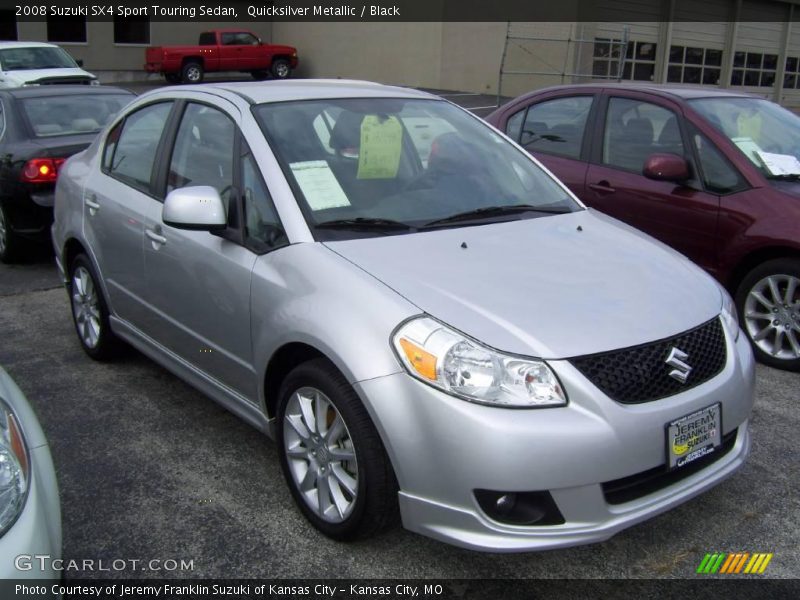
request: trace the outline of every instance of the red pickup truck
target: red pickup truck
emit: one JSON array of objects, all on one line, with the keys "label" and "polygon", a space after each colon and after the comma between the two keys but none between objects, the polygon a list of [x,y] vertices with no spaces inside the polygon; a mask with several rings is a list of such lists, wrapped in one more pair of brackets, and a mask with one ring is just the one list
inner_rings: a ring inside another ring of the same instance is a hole
[{"label": "red pickup truck", "polygon": [[198,46],[158,46],[148,47],[145,51],[145,71],[152,73],[161,73],[169,83],[201,83],[206,72],[225,71],[249,72],[255,79],[260,80],[271,76],[280,79],[288,78],[298,63],[297,49],[290,46],[265,44],[252,32],[241,30],[221,29],[200,33]]}]

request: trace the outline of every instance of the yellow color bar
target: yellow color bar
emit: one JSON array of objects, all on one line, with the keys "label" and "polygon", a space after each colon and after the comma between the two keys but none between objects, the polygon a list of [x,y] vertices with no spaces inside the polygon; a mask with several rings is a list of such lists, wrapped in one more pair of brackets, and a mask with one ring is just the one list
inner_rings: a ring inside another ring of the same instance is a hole
[{"label": "yellow color bar", "polygon": [[764,573],[765,570],[767,566],[771,560],[773,556],[773,553],[768,553],[770,554],[766,554],[764,559],[760,566],[758,573]]}]

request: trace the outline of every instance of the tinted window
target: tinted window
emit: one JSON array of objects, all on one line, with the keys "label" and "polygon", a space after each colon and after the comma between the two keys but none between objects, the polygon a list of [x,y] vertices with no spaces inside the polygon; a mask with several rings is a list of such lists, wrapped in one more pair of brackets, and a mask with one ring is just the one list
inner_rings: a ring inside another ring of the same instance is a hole
[{"label": "tinted window", "polygon": [[266,251],[286,244],[287,240],[267,189],[260,175],[253,156],[249,154],[243,158],[242,173],[242,188],[243,186],[245,236],[246,242],[257,251]]},{"label": "tinted window", "polygon": [[133,95],[126,94],[49,96],[20,99],[20,103],[36,137],[45,137],[92,133],[98,132],[117,115],[119,111],[133,99]]},{"label": "tinted window", "polygon": [[[160,103],[147,106],[129,115],[125,120],[118,138],[114,138],[110,135],[107,141],[107,154],[109,154],[108,172],[118,178],[139,188],[149,192],[152,171],[157,149],[164,127],[172,107],[172,103]],[[112,152],[108,152],[108,146],[115,144]]]},{"label": "tinted window", "polygon": [[222,45],[257,45],[258,41],[256,37],[249,33],[245,32],[234,32],[230,33],[225,33],[221,34],[221,41]]},{"label": "tinted window", "polygon": [[200,34],[199,39],[199,45],[216,45],[216,38],[214,32],[205,32]]},{"label": "tinted window", "polygon": [[167,191],[188,186],[210,186],[215,188],[220,194],[227,207],[233,180],[235,125],[231,119],[217,109],[203,105],[191,103],[186,108],[179,127],[170,164]]},{"label": "tinted window", "polygon": [[523,124],[519,143],[531,152],[543,152],[577,159],[580,155],[582,138],[593,99],[590,95],[551,100],[534,105],[529,108]]},{"label": "tinted window", "polygon": [[696,150],[699,161],[705,187],[709,191],[723,195],[743,190],[747,187],[745,182],[739,173],[708,138],[690,125],[692,142]]},{"label": "tinted window", "polygon": [[621,98],[611,98],[606,119],[603,143],[603,163],[641,174],[645,159],[655,153],[670,153],[685,157],[684,146],[677,117],[672,111],[648,102]]},{"label": "tinted window", "polygon": [[522,125],[525,114],[525,110],[521,110],[508,119],[506,125],[506,134],[515,141],[519,142],[522,129]]}]

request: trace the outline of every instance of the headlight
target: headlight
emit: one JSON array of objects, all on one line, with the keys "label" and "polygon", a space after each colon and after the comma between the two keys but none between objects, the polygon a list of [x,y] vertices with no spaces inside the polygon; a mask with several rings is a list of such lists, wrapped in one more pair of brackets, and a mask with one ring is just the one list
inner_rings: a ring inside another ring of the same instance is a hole
[{"label": "headlight", "polygon": [[0,537],[15,522],[24,505],[28,489],[29,477],[29,463],[27,450],[21,429],[14,415],[4,402],[0,401]]},{"label": "headlight", "polygon": [[723,298],[721,316],[724,325],[730,334],[734,341],[738,340],[740,329],[737,310],[734,301],[726,290],[720,286],[720,288]]},{"label": "headlight", "polygon": [[556,376],[544,361],[503,354],[472,340],[429,317],[418,317],[403,324],[395,333],[392,341],[398,355],[411,375],[446,392],[467,400],[484,404],[505,407],[530,408],[564,406],[568,400]]}]

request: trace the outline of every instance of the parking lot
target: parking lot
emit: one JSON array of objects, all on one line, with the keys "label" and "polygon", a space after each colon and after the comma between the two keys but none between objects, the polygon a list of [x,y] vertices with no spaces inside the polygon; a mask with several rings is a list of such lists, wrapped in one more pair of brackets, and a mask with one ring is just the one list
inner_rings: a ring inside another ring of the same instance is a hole
[{"label": "parking lot", "polygon": [[[774,552],[766,577],[798,578],[800,519],[800,458],[795,441],[800,422],[797,406],[800,375],[759,366],[756,403],[752,421],[753,450],[748,463],[739,473],[713,490],[668,513],[627,530],[602,544],[535,554],[491,555],[461,550],[397,529],[373,540],[347,545],[334,542],[315,532],[296,509],[281,474],[276,451],[266,438],[133,349],[114,363],[95,363],[81,351],[72,326],[67,298],[49,254],[44,253],[16,266],[0,265],[0,361],[34,405],[51,445],[61,488],[65,560],[191,561],[191,568],[183,571],[143,570],[140,562],[102,576],[150,577],[425,578],[693,578],[705,552]],[[453,93],[448,98],[485,115],[494,98]],[[91,571],[66,573],[67,578],[93,576]]]}]

